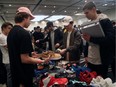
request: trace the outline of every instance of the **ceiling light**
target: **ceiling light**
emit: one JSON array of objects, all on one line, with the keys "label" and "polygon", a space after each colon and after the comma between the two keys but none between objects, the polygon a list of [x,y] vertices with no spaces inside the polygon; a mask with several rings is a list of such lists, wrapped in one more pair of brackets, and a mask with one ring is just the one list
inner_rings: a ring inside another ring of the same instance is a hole
[{"label": "ceiling light", "polygon": [[8,11],[5,12],[8,13]]},{"label": "ceiling light", "polygon": [[35,24],[38,24],[37,20],[36,22],[35,20]]},{"label": "ceiling light", "polygon": [[53,7],[56,8],[56,6]]},{"label": "ceiling light", "polygon": [[80,9],[79,6],[78,9]]},{"label": "ceiling light", "polygon": [[107,6],[109,4],[105,4],[102,6]]},{"label": "ceiling light", "polygon": [[44,21],[41,22],[42,24],[46,24],[46,22]]},{"label": "ceiling light", "polygon": [[51,21],[55,21],[63,18],[67,15],[54,15],[50,17],[45,20]]},{"label": "ceiling light", "polygon": [[74,15],[81,16],[85,14],[82,13],[78,13]]},{"label": "ceiling light", "polygon": [[47,15],[37,15],[33,17],[36,17],[32,20],[30,21],[40,21],[49,16]]},{"label": "ceiling light", "polygon": [[46,8],[48,6],[43,6]]},{"label": "ceiling light", "polygon": [[51,12],[54,13],[56,11],[54,10]]},{"label": "ceiling light", "polygon": [[12,6],[10,3],[9,6]]},{"label": "ceiling light", "polygon": [[87,2],[87,0],[84,1]]},{"label": "ceiling light", "polygon": [[63,12],[68,12],[66,10]]}]

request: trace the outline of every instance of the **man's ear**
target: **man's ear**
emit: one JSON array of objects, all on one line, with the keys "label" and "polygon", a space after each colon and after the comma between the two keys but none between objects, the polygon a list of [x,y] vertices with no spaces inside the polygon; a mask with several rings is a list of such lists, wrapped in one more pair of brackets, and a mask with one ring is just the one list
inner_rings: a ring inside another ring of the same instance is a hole
[{"label": "man's ear", "polygon": [[3,34],[5,29],[6,28],[4,28],[0,31],[2,31]]},{"label": "man's ear", "polygon": [[96,11],[96,8],[94,6],[92,10],[95,11]]}]

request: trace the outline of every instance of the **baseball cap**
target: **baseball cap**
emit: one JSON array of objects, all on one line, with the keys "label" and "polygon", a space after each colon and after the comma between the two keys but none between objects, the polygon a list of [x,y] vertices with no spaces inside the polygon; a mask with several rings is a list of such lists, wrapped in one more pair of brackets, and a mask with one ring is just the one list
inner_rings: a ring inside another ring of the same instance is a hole
[{"label": "baseball cap", "polygon": [[51,26],[54,26],[53,23],[54,22],[48,21],[46,25],[47,28]]},{"label": "baseball cap", "polygon": [[31,12],[27,7],[19,7],[16,14],[23,12],[24,12],[30,15],[31,16],[31,20],[35,18],[33,14]]},{"label": "baseball cap", "polygon": [[71,16],[67,16],[63,18],[63,25],[67,26],[70,22],[73,22],[73,18]]}]

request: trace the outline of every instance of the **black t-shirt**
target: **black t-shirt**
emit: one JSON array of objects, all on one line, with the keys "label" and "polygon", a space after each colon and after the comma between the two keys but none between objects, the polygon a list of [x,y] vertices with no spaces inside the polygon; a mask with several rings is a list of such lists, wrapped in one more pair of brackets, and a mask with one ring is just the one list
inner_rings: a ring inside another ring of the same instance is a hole
[{"label": "black t-shirt", "polygon": [[[37,40],[44,39],[44,34],[40,32],[36,32],[36,30],[33,34],[34,40],[36,41]],[[35,43],[36,46],[40,48],[43,48],[43,44],[41,43]]]},{"label": "black t-shirt", "polygon": [[13,87],[20,87],[17,85],[22,83],[25,84],[25,87],[31,87],[33,74],[33,65],[31,64],[25,64],[21,62],[21,56],[19,55],[24,54],[31,54],[32,50],[33,51],[31,39],[29,32],[24,29],[21,27],[17,25],[16,24],[10,32],[7,38],[7,42],[8,46],[9,55],[11,67],[11,71],[13,83]]},{"label": "black t-shirt", "polygon": [[37,40],[44,39],[44,34],[40,32],[36,32],[36,30],[33,34],[34,38],[34,40]]}]

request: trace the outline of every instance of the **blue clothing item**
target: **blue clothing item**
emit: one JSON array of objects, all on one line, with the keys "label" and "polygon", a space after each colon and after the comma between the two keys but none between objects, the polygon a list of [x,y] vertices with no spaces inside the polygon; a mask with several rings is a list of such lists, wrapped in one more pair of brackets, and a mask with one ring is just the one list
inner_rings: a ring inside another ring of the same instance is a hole
[{"label": "blue clothing item", "polygon": [[7,73],[7,87],[12,87],[12,81],[10,68],[10,64],[5,64],[6,69]]},{"label": "blue clothing item", "polygon": [[41,70],[34,70],[35,74],[35,76],[37,76],[45,73],[48,72],[48,69],[45,69]]},{"label": "blue clothing item", "polygon": [[78,77],[80,73],[81,72],[87,71],[86,70],[90,72],[91,70],[90,69],[86,67],[76,66],[72,65],[72,69],[76,72],[76,76]]}]

